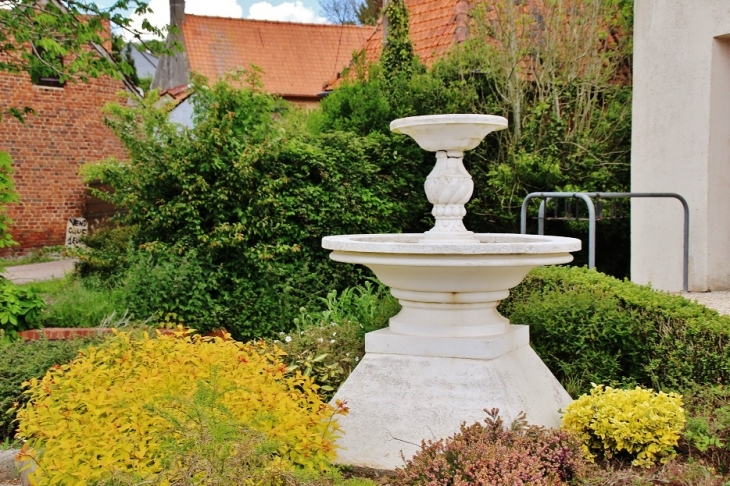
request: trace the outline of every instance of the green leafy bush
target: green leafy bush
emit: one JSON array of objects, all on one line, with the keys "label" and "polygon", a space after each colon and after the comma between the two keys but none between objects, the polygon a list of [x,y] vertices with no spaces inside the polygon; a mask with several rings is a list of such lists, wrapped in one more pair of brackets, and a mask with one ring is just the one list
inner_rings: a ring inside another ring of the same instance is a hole
[{"label": "green leafy bush", "polygon": [[[286,132],[288,124],[277,121],[285,109],[278,100],[256,89],[237,89],[221,81],[210,87],[198,79],[195,86],[195,128],[187,130],[169,122],[164,112],[151,105],[138,108],[114,107],[108,123],[126,146],[132,160],[128,164],[110,160],[86,173],[114,187],[114,193],[99,194],[129,212],[123,218],[124,224],[137,225],[140,231],[133,239],[136,256],[127,259],[136,268],[128,273],[128,283],[138,289],[129,308],[139,312],[156,311],[173,312],[201,331],[224,326],[238,338],[260,337],[289,330],[300,306],[308,307],[331,288],[342,289],[365,279],[363,270],[331,262],[321,246],[321,237],[330,234],[399,232],[410,228],[426,211],[425,200],[402,203],[404,181],[413,181],[415,173],[423,172],[415,162],[392,150],[388,139],[376,133],[366,136],[343,132],[314,135]],[[421,186],[425,173],[417,179]]]},{"label": "green leafy bush", "polygon": [[585,465],[579,440],[564,431],[527,425],[522,414],[508,429],[498,415],[498,410],[489,411],[484,425],[478,423],[468,426],[462,424],[460,432],[445,440],[423,442],[420,451],[402,468],[397,469],[394,484],[398,486],[457,485],[490,486],[514,486],[519,485],[552,486],[565,484],[579,477]]},{"label": "green leafy bush", "polygon": [[139,230],[136,226],[114,226],[99,228],[83,238],[84,247],[76,250],[76,257],[80,260],[76,265],[76,270],[81,277],[87,277],[91,276],[106,283],[115,284],[129,267],[128,257],[134,253],[133,241]]},{"label": "green leafy bush", "polygon": [[34,329],[39,327],[39,315],[45,305],[43,299],[39,296],[30,288],[19,287],[9,280],[0,276],[0,341],[5,340],[14,340],[19,338],[18,333],[25,330]]},{"label": "green leafy bush", "polygon": [[129,310],[137,319],[160,323],[168,313],[178,316],[178,323],[203,332],[216,328],[225,327],[238,319],[227,307],[226,294],[221,295],[218,284],[221,274],[212,264],[199,257],[197,251],[193,250],[181,255],[166,250],[158,246],[147,251],[139,251],[129,256],[130,266],[122,282],[122,298]]},{"label": "green leafy bush", "polygon": [[311,310],[301,307],[299,317],[294,319],[297,329],[301,331],[320,325],[339,325],[345,322],[355,323],[360,329],[361,336],[368,332],[388,327],[388,320],[400,310],[400,305],[383,284],[373,279],[365,281],[362,285],[345,289],[339,293],[335,290],[328,293],[326,298],[321,298],[319,304],[324,304],[324,308],[319,310]]},{"label": "green leafy bush", "polygon": [[29,342],[19,341],[8,343],[0,342],[0,408],[0,440],[11,439],[15,436],[15,411],[11,409],[16,405],[21,407],[28,401],[28,395],[23,393],[22,383],[34,378],[38,379],[42,377],[48,369],[68,363],[77,355],[79,350],[93,344],[98,344],[102,338],[98,337],[86,337],[75,339],[56,341],[38,340]]},{"label": "green leafy bush", "polygon": [[549,267],[533,270],[500,306],[500,311],[515,324],[530,324],[532,346],[551,370],[574,396],[589,391],[590,383],[625,384],[638,384],[658,390],[681,390],[694,384],[730,384],[730,349],[725,344],[730,336],[730,318],[679,296],[666,294],[628,281],[622,281],[592,270],[575,267]]},{"label": "green leafy bush", "polygon": [[657,461],[668,462],[675,454],[675,449],[685,423],[684,411],[681,396],[675,393],[668,394],[638,387],[630,390],[624,390],[595,385],[589,394],[583,395],[567,406],[562,419],[562,427],[580,438],[587,456],[592,460],[596,458],[608,459],[621,454],[629,455],[634,466],[652,467]]}]

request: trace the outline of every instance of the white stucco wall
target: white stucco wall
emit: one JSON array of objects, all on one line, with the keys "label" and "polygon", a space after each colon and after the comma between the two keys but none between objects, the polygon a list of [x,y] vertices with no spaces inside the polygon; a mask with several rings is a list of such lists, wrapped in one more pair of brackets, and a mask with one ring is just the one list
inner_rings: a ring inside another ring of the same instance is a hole
[{"label": "white stucco wall", "polygon": [[[632,192],[675,192],[684,196],[690,205],[690,289],[698,291],[730,289],[730,39],[721,37],[730,34],[730,0],[635,0],[634,86],[632,148]],[[672,200],[632,200],[632,251],[631,274],[632,280],[670,291],[682,290],[682,211],[679,202]]]}]

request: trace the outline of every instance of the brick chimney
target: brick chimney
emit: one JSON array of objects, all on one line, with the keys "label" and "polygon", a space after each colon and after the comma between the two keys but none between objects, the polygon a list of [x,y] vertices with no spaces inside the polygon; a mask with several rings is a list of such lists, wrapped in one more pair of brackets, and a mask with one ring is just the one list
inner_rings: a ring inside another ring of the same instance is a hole
[{"label": "brick chimney", "polygon": [[464,42],[469,37],[469,12],[470,8],[468,0],[457,0],[455,7],[455,15],[456,27],[454,37],[456,43]]},{"label": "brick chimney", "polygon": [[163,91],[189,84],[190,74],[189,60],[185,48],[185,41],[181,30],[185,20],[185,0],[170,0],[170,26],[175,27],[176,32],[169,32],[167,38],[167,47],[172,48],[176,43],[184,48],[182,52],[175,50],[171,53],[161,57],[151,87],[158,90]]}]

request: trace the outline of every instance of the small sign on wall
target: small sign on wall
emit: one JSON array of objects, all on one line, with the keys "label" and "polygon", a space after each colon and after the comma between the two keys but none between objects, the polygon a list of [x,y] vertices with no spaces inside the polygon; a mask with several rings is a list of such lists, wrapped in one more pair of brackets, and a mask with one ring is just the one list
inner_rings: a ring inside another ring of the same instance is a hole
[{"label": "small sign on wall", "polygon": [[67,224],[65,246],[68,247],[80,246],[80,238],[88,233],[88,223],[85,218],[75,217],[69,217]]}]

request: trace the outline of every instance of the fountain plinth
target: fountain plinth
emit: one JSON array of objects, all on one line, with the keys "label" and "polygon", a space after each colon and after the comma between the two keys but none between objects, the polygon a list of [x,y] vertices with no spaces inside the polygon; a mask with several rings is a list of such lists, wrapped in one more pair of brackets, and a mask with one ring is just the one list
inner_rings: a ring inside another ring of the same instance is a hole
[{"label": "fountain plinth", "polygon": [[389,328],[366,334],[366,356],[334,397],[348,402],[350,414],[339,421],[345,434],[339,442],[338,462],[378,468],[394,468],[415,453],[421,440],[446,437],[458,431],[460,423],[484,420],[484,409],[498,408],[508,422],[524,411],[532,424],[559,426],[559,409],[570,403],[570,397],[530,347],[528,326],[514,325],[498,313],[497,306],[533,267],[571,262],[571,251],[580,250],[580,240],[560,237],[504,234],[476,234],[463,227],[464,207],[473,193],[473,181],[462,163],[463,152],[475,148],[488,133],[508,127],[506,118],[486,115],[436,115],[399,119],[391,123],[391,130],[413,137],[423,149],[436,152],[436,164],[424,186],[436,221],[434,227],[424,234],[333,235],[323,238],[323,247],[332,250],[332,260],[368,266],[402,304],[403,309],[390,320]]}]

